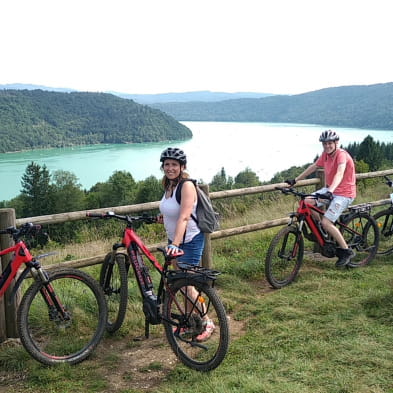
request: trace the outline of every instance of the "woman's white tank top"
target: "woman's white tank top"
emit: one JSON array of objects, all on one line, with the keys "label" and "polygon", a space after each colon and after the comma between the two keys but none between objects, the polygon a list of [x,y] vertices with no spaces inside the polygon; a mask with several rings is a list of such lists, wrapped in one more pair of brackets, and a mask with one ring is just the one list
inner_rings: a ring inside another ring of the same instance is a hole
[{"label": "woman's white tank top", "polygon": [[[180,206],[175,198],[177,186],[172,194],[172,196],[166,199],[165,192],[159,206],[160,211],[164,218],[164,225],[169,239],[172,241],[174,238],[177,223],[180,213]],[[187,224],[185,239],[185,243],[190,242],[200,231],[195,221],[191,217]],[[196,218],[196,209],[197,201],[195,201],[193,208],[192,215]]]}]

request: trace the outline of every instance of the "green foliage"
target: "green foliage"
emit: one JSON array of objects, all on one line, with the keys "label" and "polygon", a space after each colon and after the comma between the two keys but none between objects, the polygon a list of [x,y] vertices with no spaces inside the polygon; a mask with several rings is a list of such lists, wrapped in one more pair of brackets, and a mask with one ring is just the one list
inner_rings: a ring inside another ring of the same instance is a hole
[{"label": "green foliage", "polygon": [[221,171],[214,176],[210,184],[210,191],[226,190],[231,189],[233,188],[233,184],[234,182],[232,177],[227,177],[224,167],[222,167]]},{"label": "green foliage", "polygon": [[185,140],[192,137],[191,131],[168,115],[150,107],[138,104],[131,100],[104,93],[82,93],[78,92],[66,93],[53,92],[38,90],[0,90],[0,137],[1,141],[0,152],[6,152],[42,148],[71,146],[75,145],[105,143],[131,143],[152,142],[168,140]]},{"label": "green foliage", "polygon": [[373,138],[369,135],[360,143],[356,143],[350,144],[347,148],[348,152],[358,161],[362,161],[368,165],[370,171],[376,171],[393,162],[393,143],[380,143],[379,141],[375,142]]},{"label": "green foliage", "polygon": [[252,187],[260,185],[261,183],[256,173],[249,168],[246,168],[245,170],[241,172],[235,177],[234,188],[241,188]]},{"label": "green foliage", "polygon": [[135,199],[135,203],[140,203],[151,202],[156,201],[161,199],[163,191],[162,185],[160,180],[156,179],[153,175],[144,180],[139,182],[137,187],[137,191]]},{"label": "green foliage", "polygon": [[21,185],[22,183],[21,197],[23,204],[23,210],[22,214],[26,216],[35,216],[44,215],[52,211],[53,207],[53,187],[50,183],[51,177],[49,172],[45,165],[41,166],[33,162],[27,166],[26,171],[22,178]]}]

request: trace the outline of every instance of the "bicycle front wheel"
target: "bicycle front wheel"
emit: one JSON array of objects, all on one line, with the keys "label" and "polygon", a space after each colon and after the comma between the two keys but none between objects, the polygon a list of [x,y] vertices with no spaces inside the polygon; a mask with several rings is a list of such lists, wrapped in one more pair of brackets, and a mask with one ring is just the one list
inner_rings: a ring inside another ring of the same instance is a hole
[{"label": "bicycle front wheel", "polygon": [[115,258],[113,259],[112,253],[108,253],[105,258],[100,273],[100,284],[103,289],[108,305],[108,319],[106,328],[108,332],[113,333],[120,328],[125,318],[128,300],[128,286],[126,262],[127,256],[120,253],[115,255]]},{"label": "bicycle front wheel", "polygon": [[267,280],[273,288],[279,289],[293,282],[297,276],[303,261],[304,251],[304,240],[302,236],[298,234],[298,229],[294,226],[289,226],[282,228],[272,240],[268,249],[265,261],[265,274]]},{"label": "bicycle front wheel", "polygon": [[[103,292],[97,282],[87,274],[75,269],[65,269],[50,273],[48,284],[37,281],[30,286],[25,293],[18,308],[17,323],[18,332],[23,345],[33,358],[46,365],[54,365],[60,363],[76,364],[87,358],[98,344],[104,334],[107,315],[107,308]],[[54,294],[63,308],[62,313],[54,306],[48,306],[49,291],[53,289]]]},{"label": "bicycle front wheel", "polygon": [[209,371],[220,365],[227,353],[229,344],[229,327],[224,307],[215,289],[206,283],[201,283],[192,279],[177,279],[165,293],[165,298],[163,308],[163,322],[169,344],[176,355],[185,365],[198,371]]},{"label": "bicycle front wheel", "polygon": [[340,226],[340,230],[349,248],[353,249],[356,255],[352,257],[350,263],[346,266],[351,267],[357,267],[364,266],[370,263],[375,256],[377,252],[379,241],[379,230],[375,219],[366,212],[359,212],[349,215],[343,222],[344,226]]},{"label": "bicycle front wheel", "polygon": [[376,213],[374,216],[380,231],[380,235],[378,249],[377,254],[382,255],[390,255],[393,251],[393,208],[389,208]]}]

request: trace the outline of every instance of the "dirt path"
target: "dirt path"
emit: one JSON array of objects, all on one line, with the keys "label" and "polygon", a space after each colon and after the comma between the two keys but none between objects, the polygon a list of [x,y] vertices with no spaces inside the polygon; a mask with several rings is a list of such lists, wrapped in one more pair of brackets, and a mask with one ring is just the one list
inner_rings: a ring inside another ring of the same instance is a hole
[{"label": "dirt path", "polygon": [[[132,337],[116,338],[109,337],[104,339],[96,350],[93,357],[85,362],[94,363],[93,367],[97,370],[98,374],[102,375],[108,382],[108,388],[104,391],[107,393],[117,393],[131,388],[148,391],[161,383],[169,372],[174,368],[178,361],[176,357],[168,345],[164,336],[164,330],[161,336],[155,337],[140,341],[132,341]],[[26,392],[26,388],[23,387],[27,375],[23,372],[7,372],[0,370],[0,393],[13,393]],[[244,331],[244,322],[238,322],[228,317],[230,325],[231,341],[241,336]],[[13,339],[0,344],[0,352],[11,346],[20,345],[19,340]]]}]

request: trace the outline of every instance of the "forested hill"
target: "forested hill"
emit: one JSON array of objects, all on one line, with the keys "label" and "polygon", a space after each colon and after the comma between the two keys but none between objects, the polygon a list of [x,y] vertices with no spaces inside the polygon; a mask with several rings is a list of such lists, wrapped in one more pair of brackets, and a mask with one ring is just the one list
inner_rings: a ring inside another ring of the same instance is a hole
[{"label": "forested hill", "polygon": [[346,127],[393,130],[393,83],[387,83],[364,86],[348,86],[329,88],[302,94],[289,96],[287,95],[271,96],[255,99],[241,99],[229,100],[213,103],[200,102],[176,103],[159,103],[151,105],[171,115],[179,121],[235,121],[258,122],[299,123],[328,125]]},{"label": "forested hill", "polygon": [[172,117],[158,110],[145,105],[138,104],[131,100],[125,99],[106,93],[91,93],[75,92],[67,93],[38,90],[1,90],[0,95],[0,153],[38,148],[59,147],[86,144],[109,143],[137,143],[188,139],[192,137],[191,131]]}]

